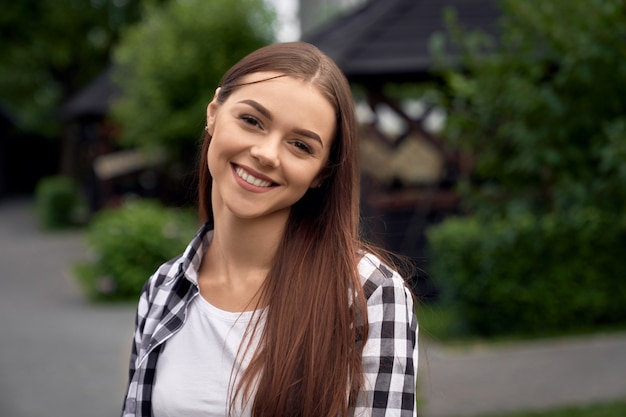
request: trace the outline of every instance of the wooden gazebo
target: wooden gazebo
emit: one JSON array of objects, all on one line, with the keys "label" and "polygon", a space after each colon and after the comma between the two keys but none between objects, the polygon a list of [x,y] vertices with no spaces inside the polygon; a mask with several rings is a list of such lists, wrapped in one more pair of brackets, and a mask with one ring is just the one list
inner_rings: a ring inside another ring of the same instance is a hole
[{"label": "wooden gazebo", "polygon": [[162,153],[149,152],[141,149],[124,149],[118,144],[119,128],[108,117],[111,105],[122,94],[111,80],[111,69],[106,69],[97,77],[63,106],[60,115],[65,124],[65,132],[63,143],[61,169],[62,173],[75,179],[80,186],[89,206],[90,211],[94,212],[104,207],[119,205],[124,195],[135,195],[166,200],[175,194],[171,190],[160,166],[166,158]]}]

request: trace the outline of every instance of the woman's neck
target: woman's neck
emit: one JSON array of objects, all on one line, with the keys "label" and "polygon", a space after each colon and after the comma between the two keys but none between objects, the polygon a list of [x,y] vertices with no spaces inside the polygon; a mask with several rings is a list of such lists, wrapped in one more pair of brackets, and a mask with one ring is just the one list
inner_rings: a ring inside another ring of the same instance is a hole
[{"label": "woman's neck", "polygon": [[278,247],[281,241],[287,219],[285,215],[267,216],[262,219],[246,220],[227,215],[223,216],[217,215],[214,220],[213,239],[204,255],[199,275],[200,291],[207,300],[219,308],[232,311],[243,311],[258,306],[259,302],[263,303],[259,298],[260,290],[271,267]]},{"label": "woman's neck", "polygon": [[225,269],[233,269],[243,273],[246,269],[257,270],[270,268],[275,254],[282,237],[286,222],[286,216],[268,216],[261,219],[248,220],[235,218],[231,216],[221,216],[214,220],[214,229],[213,240],[209,248],[208,253],[212,260],[224,264]]}]

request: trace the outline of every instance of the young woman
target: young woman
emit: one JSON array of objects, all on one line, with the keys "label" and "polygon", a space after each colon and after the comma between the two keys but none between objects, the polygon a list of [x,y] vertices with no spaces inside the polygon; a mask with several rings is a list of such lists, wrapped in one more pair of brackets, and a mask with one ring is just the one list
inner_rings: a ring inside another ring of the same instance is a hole
[{"label": "young woman", "polygon": [[207,109],[207,120],[199,170],[199,209],[204,225],[181,256],[161,266],[145,286],[139,302],[123,416],[187,417],[202,416],[414,416],[417,361],[417,326],[411,295],[400,276],[380,261],[373,250],[359,240],[359,178],[357,129],[349,84],[337,66],[314,46],[302,42],[269,45],[248,55],[227,72]]}]

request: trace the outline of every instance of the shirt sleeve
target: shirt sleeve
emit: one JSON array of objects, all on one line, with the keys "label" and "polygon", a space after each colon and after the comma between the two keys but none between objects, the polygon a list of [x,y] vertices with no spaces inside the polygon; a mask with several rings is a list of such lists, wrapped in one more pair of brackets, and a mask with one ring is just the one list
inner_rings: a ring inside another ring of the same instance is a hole
[{"label": "shirt sleeve", "polygon": [[416,391],[418,358],[417,339],[418,326],[411,293],[400,276],[386,267],[376,258],[367,254],[364,260],[370,264],[360,269],[364,282],[364,287],[367,304],[369,334],[363,349],[363,365],[365,380],[364,391],[358,400],[354,416],[389,417],[393,416],[404,417],[417,417],[416,404]]}]

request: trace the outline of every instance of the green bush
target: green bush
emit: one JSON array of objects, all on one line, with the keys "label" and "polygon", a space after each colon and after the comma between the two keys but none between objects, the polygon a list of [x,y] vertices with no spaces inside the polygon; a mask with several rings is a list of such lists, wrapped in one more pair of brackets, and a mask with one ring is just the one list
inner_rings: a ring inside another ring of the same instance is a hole
[{"label": "green bush", "polygon": [[452,218],[428,231],[431,254],[431,273],[442,289],[442,301],[455,308],[464,322],[464,327],[476,335],[490,336],[515,334],[536,335],[583,331],[600,326],[626,325],[626,264],[621,257],[626,246],[626,218],[591,209],[584,209],[558,217],[552,216],[536,217],[526,214],[489,222],[475,218]]},{"label": "green bush", "polygon": [[57,229],[66,228],[77,224],[79,220],[82,203],[77,186],[74,181],[67,177],[63,176],[52,176],[41,179],[38,183],[35,190],[36,202],[36,208],[41,226],[45,229]]},{"label": "green bush", "polygon": [[94,262],[77,264],[74,271],[79,281],[91,299],[104,299],[113,300],[136,299],[144,283],[160,264],[182,253],[197,229],[196,217],[191,211],[169,209],[154,201],[139,200],[115,209],[107,209],[97,214],[88,228],[87,242],[95,254]]}]

